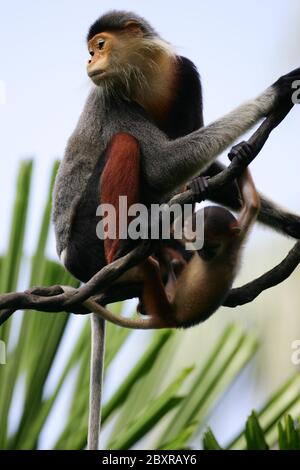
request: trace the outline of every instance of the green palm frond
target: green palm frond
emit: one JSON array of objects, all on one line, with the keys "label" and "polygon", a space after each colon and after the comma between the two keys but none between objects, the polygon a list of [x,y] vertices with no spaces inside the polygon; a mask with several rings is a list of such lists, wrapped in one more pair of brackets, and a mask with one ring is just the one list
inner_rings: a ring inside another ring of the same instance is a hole
[{"label": "green palm frond", "polygon": [[[273,446],[278,443],[278,448],[281,450],[300,450],[300,422],[299,417],[297,420],[293,420],[290,414],[286,414],[283,419],[278,422],[276,431],[277,433],[275,442],[273,442]],[[247,420],[243,434],[245,438],[246,445],[244,450],[269,450],[270,448],[267,442],[268,434],[261,426],[257,413],[253,411]],[[203,448],[206,450],[223,450],[210,428],[208,429],[203,436]]]}]

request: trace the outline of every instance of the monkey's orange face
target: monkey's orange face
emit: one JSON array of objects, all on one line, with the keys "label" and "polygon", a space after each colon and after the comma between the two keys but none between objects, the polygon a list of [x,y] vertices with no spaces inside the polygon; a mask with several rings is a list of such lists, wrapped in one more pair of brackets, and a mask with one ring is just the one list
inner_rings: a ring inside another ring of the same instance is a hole
[{"label": "monkey's orange face", "polygon": [[112,51],[116,45],[118,41],[117,36],[107,32],[103,32],[94,36],[88,43],[88,49],[91,57],[87,65],[87,71],[88,75],[95,84],[98,85],[100,84],[102,79],[109,73],[110,65],[110,58]]},{"label": "monkey's orange face", "polygon": [[[153,104],[154,114],[156,108],[163,109],[160,105],[161,97],[168,101],[170,92],[170,88],[173,84],[174,78],[174,66],[175,58],[167,44],[157,38],[146,38],[139,25],[130,20],[122,29],[113,31],[106,31],[96,34],[88,43],[88,49],[91,57],[87,65],[87,73],[94,84],[102,88],[107,95],[111,94],[133,99],[143,105],[147,102]],[[166,79],[161,80],[162,73]]]}]

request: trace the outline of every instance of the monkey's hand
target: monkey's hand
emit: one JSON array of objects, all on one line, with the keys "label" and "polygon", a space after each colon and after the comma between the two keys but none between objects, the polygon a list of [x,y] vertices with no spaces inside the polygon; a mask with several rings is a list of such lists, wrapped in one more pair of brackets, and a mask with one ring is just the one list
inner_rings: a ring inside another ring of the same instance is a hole
[{"label": "monkey's hand", "polygon": [[238,145],[233,146],[228,155],[229,160],[232,161],[235,159],[246,168],[253,159],[255,155],[254,156],[254,151],[252,147],[248,142],[244,141],[241,142],[237,144]]},{"label": "monkey's hand", "polygon": [[293,98],[293,94],[294,94],[296,90],[300,85],[300,68],[298,68],[279,78],[272,86],[276,93],[275,97],[275,101],[273,111],[277,111],[283,108],[285,109],[288,107],[292,108],[296,102]]},{"label": "monkey's hand", "polygon": [[194,197],[194,198],[196,202],[200,202],[205,200],[208,198],[209,194],[208,182],[210,178],[209,176],[199,176],[195,178],[187,185],[187,188],[192,190]]},{"label": "monkey's hand", "polygon": [[138,240],[133,240],[129,238],[127,239],[121,239],[119,242],[119,246],[113,258],[113,262],[114,261],[124,256],[134,249],[137,245],[138,244]]}]

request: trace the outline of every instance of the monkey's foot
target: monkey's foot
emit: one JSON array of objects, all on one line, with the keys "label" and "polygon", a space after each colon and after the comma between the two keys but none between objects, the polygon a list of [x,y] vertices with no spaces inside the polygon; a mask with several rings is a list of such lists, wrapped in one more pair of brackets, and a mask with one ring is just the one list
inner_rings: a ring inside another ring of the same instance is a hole
[{"label": "monkey's foot", "polygon": [[229,160],[232,161],[236,158],[240,163],[244,163],[248,165],[253,159],[256,156],[252,147],[248,142],[244,141],[241,142],[237,144],[238,145],[233,146],[228,155]]},{"label": "monkey's foot", "polygon": [[195,201],[199,202],[203,201],[207,199],[209,195],[209,191],[208,182],[210,178],[209,176],[199,176],[194,179],[188,184],[188,189],[191,189],[193,193],[195,200]]}]

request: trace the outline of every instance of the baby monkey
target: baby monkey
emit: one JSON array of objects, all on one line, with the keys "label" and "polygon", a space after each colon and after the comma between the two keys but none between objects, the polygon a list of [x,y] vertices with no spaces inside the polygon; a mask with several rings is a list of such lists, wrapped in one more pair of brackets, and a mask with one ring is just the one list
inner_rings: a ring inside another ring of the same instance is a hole
[{"label": "baby monkey", "polygon": [[[158,327],[178,327],[187,328],[206,320],[221,306],[231,288],[239,266],[242,247],[251,227],[255,221],[260,208],[260,199],[251,176],[250,172],[247,168],[237,180],[243,203],[242,209],[237,219],[224,207],[211,206],[204,208],[204,244],[202,248],[194,253],[175,278],[171,275],[165,287],[160,272],[160,266],[157,260],[151,257],[144,262],[142,268],[147,281],[144,285],[143,304],[145,311]],[[234,148],[233,158],[244,158],[251,153],[251,147],[244,141]]]}]

